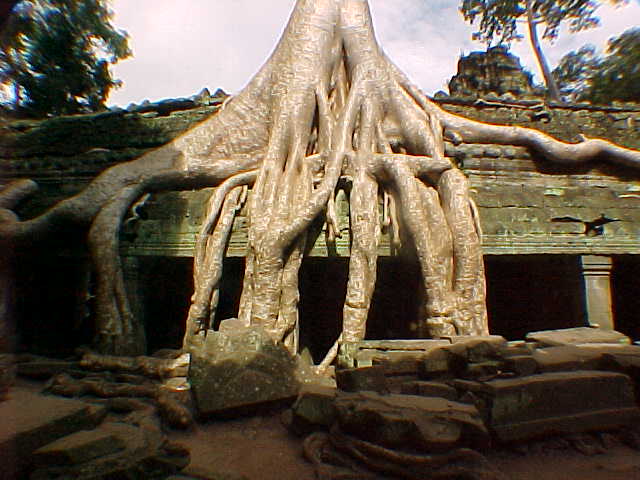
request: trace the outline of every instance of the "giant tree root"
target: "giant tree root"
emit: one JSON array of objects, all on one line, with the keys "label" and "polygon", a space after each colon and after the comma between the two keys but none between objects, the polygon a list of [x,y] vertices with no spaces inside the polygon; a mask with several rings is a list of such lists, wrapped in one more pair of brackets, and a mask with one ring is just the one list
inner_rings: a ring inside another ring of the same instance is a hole
[{"label": "giant tree root", "polygon": [[[353,185],[350,192],[351,252],[341,339],[362,340],[376,279],[376,262],[380,223],[393,234],[395,248],[401,243],[415,254],[422,275],[422,312],[418,331],[425,336],[484,334],[488,332],[481,241],[477,213],[464,175],[444,155],[444,139],[457,143],[492,143],[525,146],[550,161],[572,165],[599,160],[640,168],[640,153],[596,138],[570,145],[528,128],[489,125],[444,112],[409,81],[382,52],[376,41],[367,0],[298,0],[286,29],[271,57],[242,91],[228,101],[220,111],[170,143],[131,162],[114,166],[97,177],[83,192],[58,204],[37,218],[20,222],[10,209],[34,187],[28,181],[0,192],[0,242],[12,244],[45,242],[59,224],[91,225],[90,242],[98,283],[97,307],[98,345],[104,353],[139,352],[141,343],[131,340],[137,328],[129,308],[118,255],[118,229],[127,208],[146,192],[219,186],[215,204],[198,241],[195,270],[195,292],[184,341],[185,348],[198,341],[213,325],[224,249],[231,232],[239,186],[255,183],[247,201],[248,245],[245,274],[238,318],[248,324],[257,324],[295,351],[297,347],[298,272],[303,258],[307,233],[326,212],[330,235],[336,225],[332,202],[340,178]],[[322,364],[327,365],[333,360],[329,355]]]},{"label": "giant tree root", "polygon": [[91,352],[87,352],[83,356],[80,362],[81,367],[96,371],[113,371],[137,374],[153,378],[162,379],[174,377],[183,377],[187,375],[189,366],[190,354],[183,354],[173,359],[168,359],[144,356],[132,357],[103,355]]},{"label": "giant tree root", "polygon": [[426,480],[430,479],[447,480],[504,480],[504,476],[490,465],[486,458],[478,452],[467,448],[460,448],[444,453],[425,454],[401,452],[368,442],[342,432],[338,427],[334,426],[329,433],[314,433],[304,440],[304,456],[314,464],[318,480],[356,479],[379,479],[381,474],[386,479]]},{"label": "giant tree root", "polygon": [[[46,391],[53,394],[70,397],[76,397],[93,396],[105,399],[146,399],[152,403],[160,416],[169,426],[182,429],[187,428],[193,424],[193,416],[189,408],[173,396],[160,385],[151,383],[137,384],[114,382],[98,377],[90,377],[82,379],[76,379],[67,374],[57,374],[47,384]],[[114,400],[116,406],[126,402]],[[128,403],[134,405],[144,405],[141,403]]]}]

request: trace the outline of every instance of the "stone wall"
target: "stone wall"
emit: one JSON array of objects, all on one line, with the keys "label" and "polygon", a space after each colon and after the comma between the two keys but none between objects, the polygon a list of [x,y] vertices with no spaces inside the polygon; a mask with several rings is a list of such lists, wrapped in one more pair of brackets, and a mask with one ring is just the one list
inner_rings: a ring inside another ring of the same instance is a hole
[{"label": "stone wall", "polygon": [[[484,234],[483,243],[486,254],[639,254],[640,248],[640,172],[600,163],[574,169],[558,167],[532,155],[524,148],[493,145],[446,145],[446,151],[470,178],[474,197],[480,209]],[[166,142],[218,109],[224,96],[220,95],[201,103],[186,101],[133,107],[128,111],[54,118],[43,121],[17,121],[4,125],[0,137],[0,179],[33,178],[42,186],[42,193],[24,205],[20,213],[26,217],[37,214],[51,204],[80,190],[99,172],[116,163],[132,159]],[[640,106],[595,107],[589,105],[551,106],[535,101],[491,101],[447,97],[438,100],[442,107],[451,112],[487,122],[536,128],[566,141],[577,141],[579,135],[606,138],[628,147],[640,148]],[[130,221],[122,252],[132,255],[190,256],[210,190],[197,192],[170,192],[152,195],[140,209],[146,220]],[[343,198],[339,203],[343,236],[335,245],[326,245],[323,233],[319,235],[311,254],[317,256],[335,255],[348,256],[348,206]],[[246,236],[244,211],[236,220],[229,250],[230,256],[243,256]],[[603,217],[613,220],[600,228],[589,228],[589,224]],[[391,255],[388,238],[382,238],[381,255]]]}]

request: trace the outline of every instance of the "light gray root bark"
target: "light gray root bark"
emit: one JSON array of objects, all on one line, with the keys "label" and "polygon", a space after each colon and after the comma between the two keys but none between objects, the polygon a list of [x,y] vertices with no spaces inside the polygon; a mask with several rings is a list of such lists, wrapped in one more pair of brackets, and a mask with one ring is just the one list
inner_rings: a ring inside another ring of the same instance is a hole
[{"label": "light gray root bark", "polygon": [[212,329],[216,310],[219,299],[219,290],[223,272],[223,262],[236,214],[244,202],[247,185],[255,181],[256,172],[252,171],[236,175],[223,182],[215,191],[211,197],[207,217],[204,221],[197,239],[194,260],[194,293],[186,322],[183,348],[189,350],[195,343],[199,343],[204,337],[208,329]]}]

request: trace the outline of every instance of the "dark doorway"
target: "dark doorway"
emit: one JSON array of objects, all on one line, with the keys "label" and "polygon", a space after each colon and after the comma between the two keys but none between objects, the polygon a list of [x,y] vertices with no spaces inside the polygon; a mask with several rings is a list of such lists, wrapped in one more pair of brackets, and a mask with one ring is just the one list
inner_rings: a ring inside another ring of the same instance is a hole
[{"label": "dark doorway", "polygon": [[584,286],[581,273],[580,257],[564,255],[496,255],[485,257],[485,263],[487,282],[487,302],[490,330],[492,334],[501,335],[510,340],[522,339],[530,331],[576,327],[586,325],[584,301]]},{"label": "dark doorway", "polygon": [[634,340],[640,340],[640,257],[636,255],[615,256],[613,260],[612,280],[612,298],[614,318],[614,323],[617,330],[629,336]]},{"label": "dark doorway", "polygon": [[87,258],[80,256],[50,256],[43,254],[17,258],[15,264],[15,282],[13,286],[14,304],[12,316],[15,320],[16,348],[47,356],[62,357],[72,354],[79,345],[92,343],[94,326],[90,313],[90,297],[89,292],[90,266]]},{"label": "dark doorway", "polygon": [[[320,362],[338,337],[342,329],[342,316],[348,278],[349,259],[344,257],[309,257],[304,260],[299,274],[300,298],[300,348],[308,347],[315,361]],[[401,257],[379,257],[377,269],[377,279],[367,322],[366,339],[413,338],[412,327],[417,321],[421,295],[421,285],[418,263]]]},{"label": "dark doorway", "polygon": [[[193,258],[179,257],[139,257],[139,277],[138,298],[142,303],[141,308],[144,321],[147,340],[147,348],[150,353],[162,348],[181,348],[185,329],[185,324],[193,292]],[[238,307],[244,270],[244,258],[230,257],[225,259],[223,269],[223,277],[214,327],[216,330],[221,320],[237,316]]]}]

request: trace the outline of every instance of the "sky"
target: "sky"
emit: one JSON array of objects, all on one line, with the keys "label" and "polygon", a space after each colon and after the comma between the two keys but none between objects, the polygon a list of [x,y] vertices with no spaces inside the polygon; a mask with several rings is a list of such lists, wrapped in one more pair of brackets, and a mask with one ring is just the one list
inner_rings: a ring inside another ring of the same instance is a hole
[{"label": "sky", "polygon": [[[134,56],[113,66],[114,77],[123,80],[123,86],[111,93],[108,105],[123,106],[145,100],[156,101],[166,98],[189,97],[206,87],[213,93],[218,87],[232,94],[238,92],[251,78],[265,61],[277,43],[296,0],[112,0],[115,26],[128,32]],[[470,39],[474,27],[465,22],[458,9],[461,0],[369,0],[378,41],[387,54],[426,94],[433,94],[439,90],[447,91],[446,83],[456,72],[459,55],[486,49],[485,45]],[[564,31],[553,45],[543,41],[543,48],[553,69],[563,55],[589,42],[604,50],[609,38],[640,24],[640,0],[631,0],[627,7],[617,8],[604,5],[598,11],[602,26],[575,35]],[[528,43],[526,40],[512,44],[511,52],[520,57],[522,63],[540,82],[540,76]]]}]

